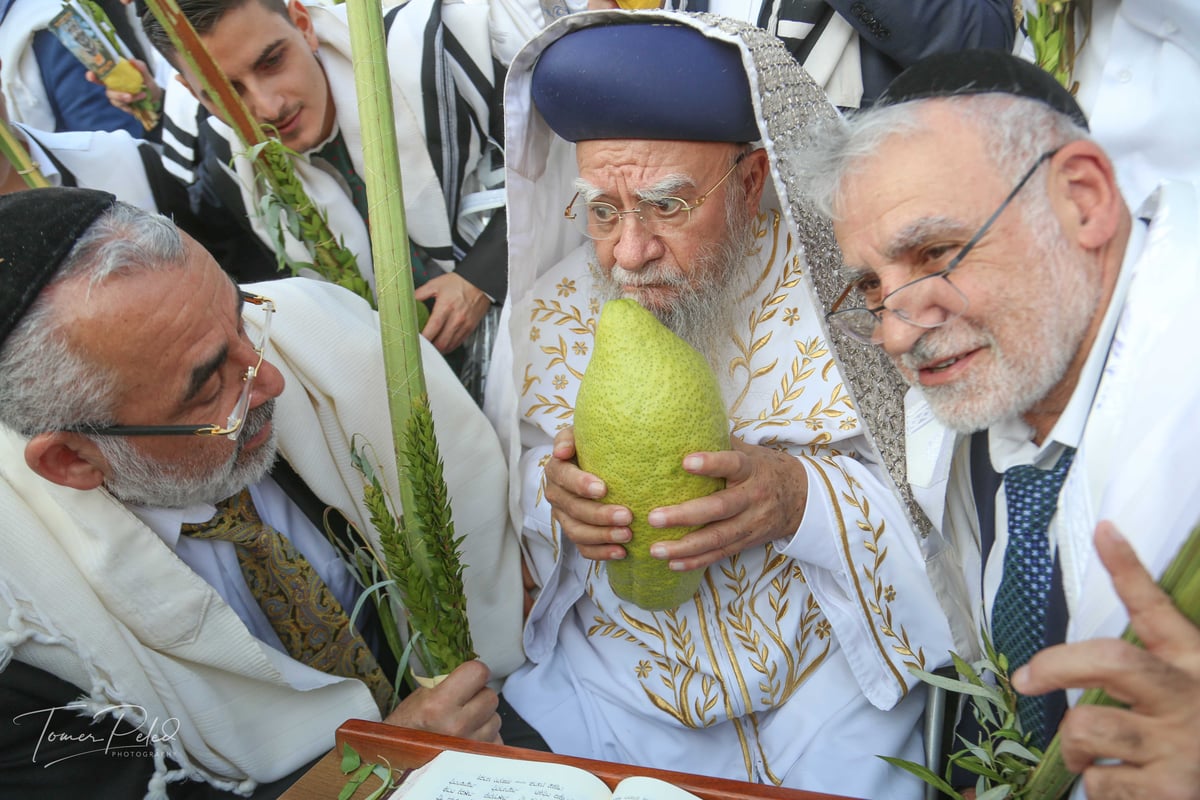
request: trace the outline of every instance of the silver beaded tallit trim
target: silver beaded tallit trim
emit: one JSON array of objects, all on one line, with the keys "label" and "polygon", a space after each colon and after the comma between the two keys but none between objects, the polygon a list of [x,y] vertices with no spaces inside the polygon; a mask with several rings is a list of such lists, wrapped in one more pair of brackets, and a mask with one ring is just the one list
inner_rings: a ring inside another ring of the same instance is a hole
[{"label": "silver beaded tallit trim", "polygon": [[925,538],[933,526],[913,498],[906,471],[904,397],[907,386],[881,348],[865,348],[824,323],[823,315],[844,287],[839,271],[843,259],[829,222],[807,203],[793,157],[811,145],[821,125],[839,116],[823,91],[796,62],[775,36],[749,24],[710,14],[694,14],[695,23],[721,31],[730,42],[740,41],[750,57],[747,68],[758,113],[763,142],[769,151],[777,194],[793,229],[803,247],[808,268],[804,275],[805,284],[822,316],[822,327],[871,443],[894,484],[893,489],[903,501],[915,530]]}]

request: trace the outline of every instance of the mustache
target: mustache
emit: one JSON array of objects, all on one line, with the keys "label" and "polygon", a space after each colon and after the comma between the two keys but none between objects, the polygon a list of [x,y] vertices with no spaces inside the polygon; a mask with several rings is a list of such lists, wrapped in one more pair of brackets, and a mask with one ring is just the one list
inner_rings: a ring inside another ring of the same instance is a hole
[{"label": "mustache", "polygon": [[301,106],[296,106],[285,110],[278,115],[270,119],[264,120],[261,123],[262,125],[278,129],[283,124],[292,118],[299,110]]},{"label": "mustache", "polygon": [[976,349],[994,344],[994,338],[987,332],[972,328],[955,328],[943,327],[930,330],[917,339],[906,353],[900,356],[900,364],[905,368],[915,372],[921,368]]},{"label": "mustache", "polygon": [[678,287],[689,285],[687,277],[678,271],[670,269],[658,264],[653,264],[636,271],[628,270],[615,264],[610,273],[609,279],[620,287],[635,287],[652,285]]},{"label": "mustache", "polygon": [[238,448],[240,452],[244,442],[252,438],[273,419],[276,400],[273,398],[248,412],[241,432],[238,438]]}]

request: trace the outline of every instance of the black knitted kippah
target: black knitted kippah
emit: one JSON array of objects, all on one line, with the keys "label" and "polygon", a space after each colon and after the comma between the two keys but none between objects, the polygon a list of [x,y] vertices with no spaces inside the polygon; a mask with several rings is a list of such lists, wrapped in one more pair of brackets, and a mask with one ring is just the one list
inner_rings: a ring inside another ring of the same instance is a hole
[{"label": "black knitted kippah", "polygon": [[918,61],[893,79],[877,102],[879,106],[895,105],[921,99],[988,93],[1003,93],[1036,100],[1069,117],[1079,126],[1088,129],[1086,117],[1072,95],[1050,73],[1027,61],[1000,50],[966,50],[951,53],[937,54]]},{"label": "black knitted kippah", "polygon": [[74,188],[46,188],[17,192],[0,198],[0,347],[57,272],[59,267],[84,231],[116,200],[112,195],[104,192]]}]

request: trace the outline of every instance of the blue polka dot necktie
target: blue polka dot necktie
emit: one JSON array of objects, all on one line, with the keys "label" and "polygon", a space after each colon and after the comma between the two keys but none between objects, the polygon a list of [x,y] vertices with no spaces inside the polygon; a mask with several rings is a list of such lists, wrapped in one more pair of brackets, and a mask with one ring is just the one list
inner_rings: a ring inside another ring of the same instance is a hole
[{"label": "blue polka dot necktie", "polygon": [[[1007,656],[1010,674],[1028,661],[1044,645],[1046,617],[1054,574],[1054,559],[1046,534],[1055,512],[1059,493],[1074,456],[1074,448],[1067,448],[1053,467],[1045,470],[1028,465],[1012,467],[1005,472],[1003,481],[1008,519],[1008,541],[1004,554],[1003,574],[992,609],[992,634],[995,647]],[[1044,745],[1045,698],[1020,696],[1018,700],[1018,710],[1023,730],[1034,734],[1034,744]]]}]

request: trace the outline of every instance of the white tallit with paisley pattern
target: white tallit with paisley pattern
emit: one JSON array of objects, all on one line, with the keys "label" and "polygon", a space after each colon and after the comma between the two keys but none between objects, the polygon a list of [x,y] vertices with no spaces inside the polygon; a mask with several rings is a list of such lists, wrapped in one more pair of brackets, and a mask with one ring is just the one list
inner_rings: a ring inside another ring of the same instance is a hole
[{"label": "white tallit with paisley pattern", "polygon": [[571,424],[574,399],[594,341],[599,304],[590,291],[589,252],[561,219],[577,173],[572,145],[554,136],[530,104],[530,67],[548,44],[569,30],[619,16],[621,12],[573,15],[551,26],[515,58],[505,100],[512,275],[502,338],[494,356],[487,408],[509,452],[513,482],[511,508],[528,560],[542,589],[524,630],[528,664],[508,679],[504,694],[556,751],[876,799],[920,797],[920,786],[874,756],[889,753],[919,760],[921,695],[906,667],[939,665],[950,648],[949,633],[925,574],[917,538],[906,520],[902,496],[887,480],[829,348],[806,274],[808,261],[840,259],[831,234],[810,212],[779,201],[789,190],[785,151],[803,145],[807,125],[834,112],[819,89],[773,37],[759,29],[715,17],[638,11],[691,25],[741,48],[773,173],[762,202],[755,247],[747,260],[754,287],[743,297],[717,367],[735,436],[793,454],[807,469],[810,492],[805,520],[795,537],[751,548],[710,567],[694,600],[670,611],[646,612],[613,596],[601,566],[582,557],[551,523],[541,489],[550,444],[557,430]]}]

